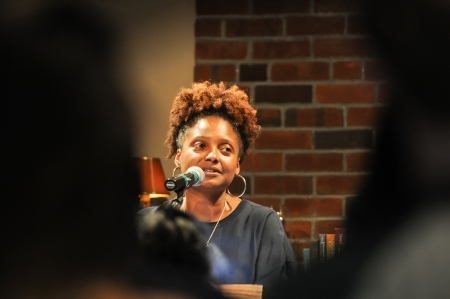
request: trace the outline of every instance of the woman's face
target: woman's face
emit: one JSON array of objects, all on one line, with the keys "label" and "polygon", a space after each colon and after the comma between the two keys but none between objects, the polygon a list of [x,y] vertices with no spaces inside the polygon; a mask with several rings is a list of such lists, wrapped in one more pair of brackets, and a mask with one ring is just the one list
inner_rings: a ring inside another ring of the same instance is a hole
[{"label": "woman's face", "polygon": [[188,130],[181,148],[177,150],[175,157],[175,164],[180,167],[183,173],[191,166],[197,166],[204,170],[205,178],[202,184],[195,188],[214,188],[218,190],[227,188],[231,183],[235,175],[239,174],[240,169],[239,160],[239,144],[237,135],[228,121],[216,116],[209,116],[201,119]]}]

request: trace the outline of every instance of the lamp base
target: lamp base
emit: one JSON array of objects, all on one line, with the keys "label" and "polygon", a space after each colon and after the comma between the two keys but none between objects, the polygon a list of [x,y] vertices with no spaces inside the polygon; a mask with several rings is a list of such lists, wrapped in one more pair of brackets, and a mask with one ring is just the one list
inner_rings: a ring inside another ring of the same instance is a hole
[{"label": "lamp base", "polygon": [[140,207],[141,209],[144,208],[151,206],[158,206],[168,200],[168,198],[166,197],[153,197],[149,194],[147,193],[143,193],[139,195],[140,201]]},{"label": "lamp base", "polygon": [[145,193],[143,193],[139,195],[140,201],[140,206],[141,210],[143,208],[149,207],[151,203],[151,199],[149,194]]}]

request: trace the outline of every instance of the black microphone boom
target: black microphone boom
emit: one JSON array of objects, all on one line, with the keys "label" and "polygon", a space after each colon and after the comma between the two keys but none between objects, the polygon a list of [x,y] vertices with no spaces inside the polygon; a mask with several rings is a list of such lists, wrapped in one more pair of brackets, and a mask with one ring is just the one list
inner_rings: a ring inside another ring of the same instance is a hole
[{"label": "black microphone boom", "polygon": [[202,169],[196,166],[192,166],[185,172],[167,179],[165,182],[165,188],[169,191],[174,191],[178,193],[193,186],[199,186],[203,182],[205,175]]}]

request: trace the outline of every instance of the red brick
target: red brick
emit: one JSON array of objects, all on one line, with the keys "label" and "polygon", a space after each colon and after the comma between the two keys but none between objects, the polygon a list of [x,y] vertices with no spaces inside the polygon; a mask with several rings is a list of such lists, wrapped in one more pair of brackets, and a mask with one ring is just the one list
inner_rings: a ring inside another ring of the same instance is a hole
[{"label": "red brick", "polygon": [[322,85],[316,86],[316,101],[320,103],[374,103],[376,95],[375,90],[375,86],[368,84],[347,84],[343,85]]},{"label": "red brick", "polygon": [[373,156],[374,155],[370,152],[358,152],[354,153],[349,153],[345,154],[346,167],[346,171],[370,171],[371,169],[371,160]]},{"label": "red brick", "polygon": [[311,131],[280,131],[263,131],[259,138],[255,142],[255,148],[260,149],[280,149],[284,150],[291,149],[310,149],[312,146],[312,135]]},{"label": "red brick", "polygon": [[281,113],[279,109],[258,109],[258,124],[264,127],[277,127],[281,126]]},{"label": "red brick", "polygon": [[380,61],[367,61],[365,64],[365,78],[366,80],[375,81],[388,80],[388,76],[385,69],[384,64]]},{"label": "red brick", "polygon": [[289,198],[285,200],[284,207],[283,211],[285,216],[288,217],[317,216],[321,217],[332,216],[342,216],[343,199],[339,197],[316,197],[314,198]]},{"label": "red brick", "polygon": [[219,20],[213,19],[215,20],[209,19],[197,19],[195,25],[195,36],[198,37],[220,37],[221,35],[221,21]]},{"label": "red brick", "polygon": [[347,126],[374,126],[378,123],[379,119],[380,109],[382,108],[376,107],[349,107],[347,111]]},{"label": "red brick", "polygon": [[222,81],[229,82],[236,82],[236,65],[196,65],[194,71],[194,81],[201,81],[210,80],[214,82],[218,82]]},{"label": "red brick", "polygon": [[346,79],[350,80],[353,79],[357,80],[362,78],[362,69],[361,62],[359,61],[346,61],[344,62],[337,62],[333,64],[333,78],[336,79]]},{"label": "red brick", "polygon": [[324,127],[337,127],[343,125],[343,113],[341,108],[311,108],[301,109],[291,108],[286,111],[285,125],[290,127],[295,126],[303,127],[307,126]]},{"label": "red brick", "polygon": [[314,237],[318,237],[318,234],[325,233],[331,234],[335,233],[335,228],[345,227],[344,226],[344,221],[342,220],[322,220],[320,221],[316,221],[315,226],[315,231],[317,235],[317,236]]},{"label": "red brick", "polygon": [[[213,78],[217,81],[235,82],[236,80],[236,71],[237,67],[234,65],[217,65],[217,70],[213,68]],[[216,73],[217,71],[217,75],[215,75]],[[217,77],[217,79],[214,78]]]},{"label": "red brick", "polygon": [[244,162],[241,165],[241,171],[278,171],[282,170],[282,153],[260,153],[254,152],[245,158]]},{"label": "red brick", "polygon": [[196,15],[200,16],[205,15],[242,15],[249,14],[250,10],[249,3],[248,1],[236,0],[223,1],[219,0],[196,0]]},{"label": "red brick", "polygon": [[286,170],[289,171],[343,171],[343,154],[321,153],[316,154],[310,153],[306,153],[304,154],[286,154]]},{"label": "red brick", "polygon": [[267,64],[263,63],[258,63],[256,64],[240,64],[239,71],[239,81],[242,82],[263,81],[267,81]]},{"label": "red brick", "polygon": [[213,77],[212,76],[211,67],[208,65],[196,65],[194,68],[194,81],[197,81],[195,82],[209,80]]},{"label": "red brick", "polygon": [[259,36],[281,36],[283,32],[282,31],[282,20],[279,18],[264,18],[260,19],[231,19],[226,21],[225,33],[227,37],[245,37],[252,36],[250,37]]},{"label": "red brick", "polygon": [[343,216],[343,198],[334,197],[332,198],[318,198],[317,200],[316,215],[319,216],[325,217],[326,216]]},{"label": "red brick", "polygon": [[290,199],[285,199],[284,206],[284,213],[286,217],[310,216],[315,216],[316,210],[316,200],[313,198],[288,198]]},{"label": "red brick", "polygon": [[344,17],[328,16],[321,17],[313,16],[307,16],[303,17],[291,17],[287,18],[286,23],[286,34],[291,36],[292,35],[308,35],[331,34],[343,34],[345,26],[345,21]]},{"label": "red brick", "polygon": [[369,35],[369,31],[367,25],[366,20],[367,19],[360,15],[354,15],[352,16],[348,16],[347,19],[347,33],[350,34]]},{"label": "red brick", "polygon": [[369,149],[373,148],[373,128],[363,129],[347,129],[331,130],[316,130],[314,138],[314,149],[328,149],[332,150],[337,149]]},{"label": "red brick", "polygon": [[327,62],[291,62],[289,63],[274,63],[271,69],[271,77],[272,81],[288,81],[311,80],[328,80],[330,77],[330,64]]},{"label": "red brick", "polygon": [[372,41],[368,38],[326,38],[322,39],[316,39],[314,46],[314,53],[315,57],[351,57],[358,56],[369,57],[375,55],[375,49]]},{"label": "red brick", "polygon": [[325,175],[323,176],[319,176],[316,178],[317,182],[317,193],[323,195],[327,194],[331,195],[336,194],[356,194],[359,190],[362,181],[365,179],[364,175]]},{"label": "red brick", "polygon": [[312,103],[312,85],[277,85],[269,84],[267,85],[261,85],[255,86],[255,103],[273,103],[277,104],[286,103]]},{"label": "red brick", "polygon": [[361,11],[361,7],[357,6],[358,2],[354,0],[315,0],[314,3],[314,11],[317,12],[357,12]]},{"label": "red brick", "polygon": [[288,220],[286,220],[285,225],[286,235],[287,233],[288,238],[293,239],[310,238],[312,230],[311,231],[312,225],[310,221]]},{"label": "red brick", "polygon": [[244,59],[247,55],[247,42],[197,42],[195,49],[195,55],[196,59]]},{"label": "red brick", "polygon": [[308,176],[297,176],[299,175],[291,176],[277,175],[275,176],[255,176],[255,194],[272,194],[276,195],[280,194],[312,194],[312,177]]},{"label": "red brick", "polygon": [[260,42],[254,42],[253,47],[253,59],[283,59],[288,58],[309,57],[311,56],[310,47],[310,42],[306,40],[299,41],[288,41],[274,42],[270,41]]},{"label": "red brick", "polygon": [[272,0],[257,0],[253,2],[253,14],[272,14],[295,13],[302,13],[309,12],[310,8],[310,1],[303,1],[281,0],[274,1]]}]

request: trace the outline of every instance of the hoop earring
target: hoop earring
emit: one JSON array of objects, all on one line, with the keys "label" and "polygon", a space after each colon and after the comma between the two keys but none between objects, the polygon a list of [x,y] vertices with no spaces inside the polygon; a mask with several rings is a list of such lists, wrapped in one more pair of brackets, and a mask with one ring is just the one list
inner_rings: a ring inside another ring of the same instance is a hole
[{"label": "hoop earring", "polygon": [[[240,175],[236,175],[235,178],[238,177],[241,179],[242,179],[242,180],[244,184],[244,188],[241,194],[240,194],[235,197],[239,197],[243,196],[246,190],[246,181],[244,177]],[[227,193],[233,196],[236,196],[232,194],[231,193],[227,188]]]},{"label": "hoop earring", "polygon": [[178,170],[180,170],[181,173],[181,168],[178,166],[177,166],[173,169],[172,176],[175,176],[175,172]]}]

